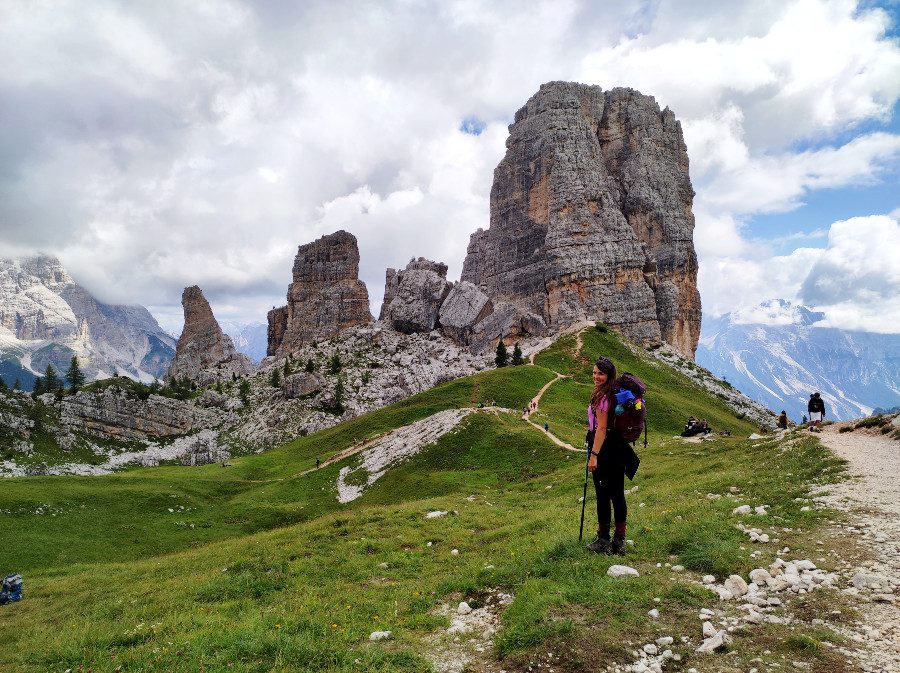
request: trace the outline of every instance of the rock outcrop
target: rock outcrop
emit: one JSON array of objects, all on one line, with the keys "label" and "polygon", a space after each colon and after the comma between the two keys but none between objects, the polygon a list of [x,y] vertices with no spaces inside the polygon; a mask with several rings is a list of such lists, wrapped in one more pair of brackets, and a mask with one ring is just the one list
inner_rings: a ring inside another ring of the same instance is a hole
[{"label": "rock outcrop", "polygon": [[185,325],[176,347],[176,353],[169,366],[166,377],[169,382],[175,378],[185,377],[202,385],[209,385],[221,380],[231,380],[233,374],[238,377],[254,374],[255,369],[249,357],[237,351],[230,336],[224,334],[214,316],[209,304],[198,286],[185,287],[182,298],[185,320]]},{"label": "rock outcrop", "polygon": [[268,313],[268,355],[282,358],[314,340],[324,340],[334,337],[342,330],[355,325],[372,321],[366,284],[359,280],[359,252],[356,237],[344,231],[339,231],[333,234],[324,236],[315,242],[300,246],[293,267],[293,280],[288,289],[286,306],[274,309]]},{"label": "rock outcrop", "polygon": [[[112,386],[97,394],[80,391],[74,395],[64,397],[61,403],[60,419],[64,425],[83,428],[101,434],[128,439],[145,439],[149,437],[163,437],[182,434],[201,428],[207,428],[221,423],[227,417],[212,409],[204,409],[178,400],[151,394],[145,401]],[[231,424],[237,421],[235,417],[230,419]]]},{"label": "rock outcrop", "polygon": [[387,269],[385,295],[379,319],[391,324],[395,330],[408,334],[431,331],[438,326],[440,309],[453,286],[446,278],[448,267],[444,264],[420,258],[410,262],[404,270]]},{"label": "rock outcrop", "polygon": [[283,380],[281,386],[282,393],[286,399],[293,399],[307,396],[320,390],[326,385],[325,377],[317,372],[309,373],[305,372],[287,376]]},{"label": "rock outcrop", "polygon": [[505,321],[514,326],[543,324],[553,332],[582,319],[599,319],[645,347],[667,342],[692,359],[699,339],[701,308],[696,284],[697,260],[693,245],[692,189],[688,173],[688,159],[679,122],[668,108],[661,111],[653,98],[630,89],[603,90],[594,86],[556,82],[545,85],[517,112],[507,142],[507,154],[495,171],[491,197],[491,226],[472,235],[460,279],[478,287],[497,306],[505,302],[514,305],[516,317]]}]

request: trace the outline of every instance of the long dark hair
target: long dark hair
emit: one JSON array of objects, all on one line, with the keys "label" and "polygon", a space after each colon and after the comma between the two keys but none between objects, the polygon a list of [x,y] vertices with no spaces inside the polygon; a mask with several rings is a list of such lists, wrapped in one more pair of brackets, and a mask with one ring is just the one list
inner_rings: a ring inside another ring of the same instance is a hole
[{"label": "long dark hair", "polygon": [[615,381],[617,377],[617,372],[614,364],[609,358],[600,357],[595,363],[595,367],[602,372],[606,373],[608,377],[606,383],[595,387],[591,395],[590,404],[592,408],[597,409],[605,395],[608,399],[610,403],[609,409],[614,409],[614,396],[617,391]]}]

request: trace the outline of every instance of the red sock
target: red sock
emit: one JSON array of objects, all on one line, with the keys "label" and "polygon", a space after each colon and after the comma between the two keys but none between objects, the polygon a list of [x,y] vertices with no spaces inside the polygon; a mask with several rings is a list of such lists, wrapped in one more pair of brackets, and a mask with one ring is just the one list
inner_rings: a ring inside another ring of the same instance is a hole
[{"label": "red sock", "polygon": [[624,538],[627,526],[625,522],[616,522],[615,527],[615,534],[620,537]]}]

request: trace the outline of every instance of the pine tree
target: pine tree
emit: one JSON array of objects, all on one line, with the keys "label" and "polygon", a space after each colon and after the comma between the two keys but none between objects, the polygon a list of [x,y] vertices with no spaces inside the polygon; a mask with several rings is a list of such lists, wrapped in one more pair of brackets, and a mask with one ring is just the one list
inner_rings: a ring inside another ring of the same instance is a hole
[{"label": "pine tree", "polygon": [[245,406],[249,406],[249,394],[251,390],[251,386],[249,382],[246,378],[242,378],[239,384],[239,396]]},{"label": "pine tree", "polygon": [[80,370],[77,355],[73,354],[70,363],[70,365],[66,373],[65,378],[69,383],[72,390],[75,390],[84,384],[86,379],[84,373]]},{"label": "pine tree", "polygon": [[[35,397],[44,393],[45,391],[43,378],[39,376],[35,380],[33,387],[33,394]],[[4,383],[4,388],[6,387]]]},{"label": "pine tree", "polygon": [[[1,375],[0,377],[0,390],[8,390],[8,386],[2,377]],[[40,378],[39,376],[38,379]]]},{"label": "pine tree", "polygon": [[514,347],[511,361],[511,365],[516,366],[524,364],[524,360],[522,356],[522,352],[518,340],[514,345]]},{"label": "pine tree", "polygon": [[332,374],[336,374],[340,372],[342,367],[342,363],[338,352],[335,352],[333,356],[329,359],[329,369]]},{"label": "pine tree", "polygon": [[506,347],[501,337],[497,347],[496,352],[495,363],[498,368],[506,366],[507,364],[508,355]]},{"label": "pine tree", "polygon": [[280,388],[281,384],[281,373],[279,368],[275,367],[272,371],[270,375],[269,382],[271,387],[276,388]]},{"label": "pine tree", "polygon": [[290,360],[288,359],[284,361],[283,372],[284,377],[290,376],[292,372],[292,369],[290,365]]},{"label": "pine tree", "polygon": [[315,371],[315,364],[311,357],[306,361],[305,370],[307,373],[311,373]]},{"label": "pine tree", "polygon": [[44,375],[44,389],[49,392],[54,391],[59,387],[60,380],[56,371],[51,364],[48,364]]},{"label": "pine tree", "polygon": [[17,391],[21,389],[20,379],[16,378],[15,378],[13,386],[13,390]]},{"label": "pine tree", "polygon": [[345,392],[343,382],[341,377],[338,377],[335,388],[332,409],[339,414],[343,414],[345,409],[343,404]]}]

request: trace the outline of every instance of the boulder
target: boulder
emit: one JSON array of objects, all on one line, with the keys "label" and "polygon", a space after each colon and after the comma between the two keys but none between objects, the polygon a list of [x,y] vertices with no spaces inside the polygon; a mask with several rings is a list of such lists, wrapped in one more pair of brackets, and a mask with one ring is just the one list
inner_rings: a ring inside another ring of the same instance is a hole
[{"label": "boulder", "polygon": [[311,394],[321,389],[325,386],[326,380],[324,376],[317,372],[303,372],[297,374],[289,375],[282,380],[281,389],[283,396],[287,399],[293,399]]},{"label": "boulder", "polygon": [[[391,324],[395,330],[408,334],[431,331],[437,327],[441,306],[453,286],[446,279],[447,266],[421,258],[410,263],[405,270],[398,272],[393,277],[388,269],[388,283],[386,284],[385,301],[382,305],[381,319]],[[385,304],[390,294],[393,295],[385,308]],[[397,287],[391,286],[392,278]]]},{"label": "boulder", "polygon": [[467,345],[474,325],[484,319],[493,312],[493,305],[489,298],[472,283],[461,281],[453,286],[440,308],[439,313],[439,319],[443,333],[457,344]]}]

